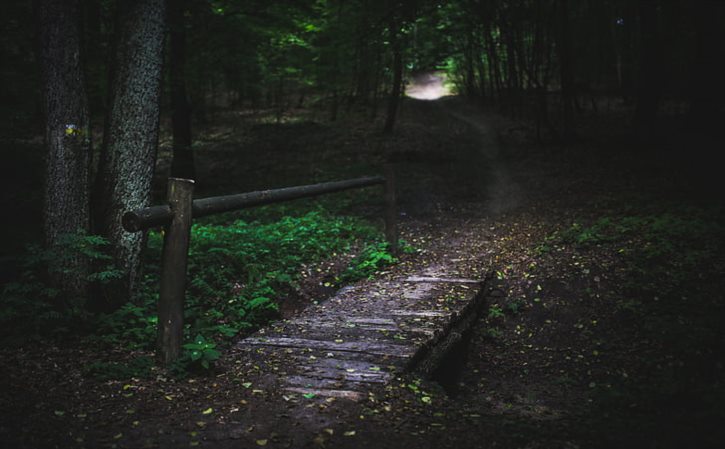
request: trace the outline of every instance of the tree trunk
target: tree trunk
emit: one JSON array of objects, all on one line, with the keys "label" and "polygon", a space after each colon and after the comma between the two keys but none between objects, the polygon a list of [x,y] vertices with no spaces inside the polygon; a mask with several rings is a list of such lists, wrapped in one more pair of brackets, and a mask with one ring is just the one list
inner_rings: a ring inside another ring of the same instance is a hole
[{"label": "tree trunk", "polygon": [[[44,109],[46,121],[45,132],[46,147],[43,227],[46,246],[56,246],[65,234],[86,233],[89,227],[89,177],[91,142],[87,96],[80,55],[79,0],[41,0],[38,5],[38,12],[40,40],[40,61],[42,68]],[[50,274],[53,284],[62,291],[65,298],[78,302],[85,300],[87,283],[87,262],[80,258],[70,258]]]},{"label": "tree trunk", "polygon": [[560,27],[559,46],[558,44],[560,66],[561,97],[563,118],[562,133],[564,140],[570,140],[573,133],[572,122],[573,118],[574,90],[573,62],[571,56],[571,37],[569,29],[569,13],[568,0],[560,0],[559,7]]},{"label": "tree trunk", "polygon": [[135,289],[140,266],[140,258],[144,237],[142,233],[127,233],[122,229],[121,218],[125,211],[139,209],[148,205],[158,142],[160,88],[165,17],[165,0],[135,0],[123,3],[119,10],[116,46],[109,106],[104,135],[104,143],[96,183],[95,215],[99,231],[111,241],[114,262],[125,272],[123,278],[115,285],[107,287],[103,293],[104,308],[114,308],[131,299]]},{"label": "tree trunk", "polygon": [[169,0],[170,55],[169,64],[169,74],[171,93],[171,111],[173,140],[172,145],[172,153],[171,176],[186,179],[195,179],[195,173],[194,158],[192,150],[191,121],[191,114],[186,91],[185,61],[186,53],[186,37],[184,16],[187,0]]},{"label": "tree trunk", "polygon": [[657,113],[661,92],[660,47],[658,41],[657,4],[649,0],[639,0],[638,7],[640,26],[640,44],[637,101],[634,118],[635,129],[640,136],[646,138],[652,133]]},{"label": "tree trunk", "polygon": [[388,107],[385,125],[384,128],[384,133],[390,133],[393,131],[397,116],[400,101],[402,92],[402,73],[403,69],[402,58],[402,53],[399,48],[395,48],[393,58],[393,79],[391,91],[388,103]]},{"label": "tree trunk", "polygon": [[691,69],[691,80],[690,103],[688,122],[691,129],[698,130],[722,131],[721,123],[722,117],[717,108],[725,99],[725,61],[722,34],[723,30],[718,21],[725,7],[722,3],[713,1],[696,2],[692,7],[697,27],[694,54],[694,63],[690,65]]}]

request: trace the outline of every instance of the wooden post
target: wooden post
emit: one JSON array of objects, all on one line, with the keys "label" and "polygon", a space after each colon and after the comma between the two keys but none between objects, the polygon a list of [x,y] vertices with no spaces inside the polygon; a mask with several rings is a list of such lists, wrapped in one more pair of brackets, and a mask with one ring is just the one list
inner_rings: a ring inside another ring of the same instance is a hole
[{"label": "wooden post", "polygon": [[192,218],[192,197],[194,186],[194,180],[170,178],[168,186],[168,200],[173,216],[170,224],[165,228],[165,232],[162,259],[162,267],[158,308],[158,351],[157,356],[163,364],[168,365],[177,359],[180,354],[183,335],[183,308],[185,288],[188,251]]},{"label": "wooden post", "polygon": [[392,163],[388,162],[384,167],[385,184],[384,185],[385,213],[385,233],[386,239],[389,244],[390,251],[394,256],[398,256],[398,241],[397,218],[396,195],[395,178],[394,167]]}]

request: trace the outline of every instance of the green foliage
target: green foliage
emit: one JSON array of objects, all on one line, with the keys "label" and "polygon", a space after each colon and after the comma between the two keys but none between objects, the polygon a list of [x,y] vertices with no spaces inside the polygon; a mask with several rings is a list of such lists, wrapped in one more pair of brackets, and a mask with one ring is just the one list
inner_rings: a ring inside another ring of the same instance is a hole
[{"label": "green foliage", "polygon": [[191,366],[197,365],[206,370],[210,368],[212,363],[219,358],[221,354],[216,348],[216,344],[207,340],[201,335],[197,335],[193,341],[193,342],[183,345],[184,352],[178,363],[182,365]]},{"label": "green foliage", "polygon": [[504,317],[504,312],[500,305],[496,304],[492,304],[489,308],[487,318],[490,319],[495,319]]},{"label": "green foliage", "polygon": [[[44,248],[37,245],[31,245],[20,262],[24,270],[19,281],[7,284],[0,295],[0,339],[20,343],[28,339],[35,339],[45,336],[59,337],[66,334],[73,328],[77,329],[87,323],[90,317],[83,307],[86,298],[65,296],[49,282],[49,275],[66,275],[76,277],[73,266],[88,266],[90,271],[82,273],[90,285],[106,283],[121,276],[121,272],[110,261],[111,257],[108,253],[108,242],[100,236],[77,233],[61,236],[54,247]],[[82,260],[82,264],[68,264],[74,260]]]},{"label": "green foliage", "polygon": [[[220,354],[217,346],[240,332],[263,325],[278,315],[278,300],[294,291],[305,266],[362,246],[362,250],[338,282],[348,282],[369,276],[394,260],[376,229],[356,219],[331,215],[322,209],[295,216],[283,216],[272,222],[249,222],[238,219],[230,224],[199,223],[193,226],[190,246],[185,309],[184,352],[174,369],[178,374],[190,370],[209,370]],[[128,350],[152,350],[155,344],[157,329],[157,308],[162,236],[160,232],[150,232],[148,241],[146,273],[138,299],[111,313],[93,316],[80,307],[67,307],[56,300],[58,293],[43,280],[42,272],[65,269],[63,263],[73,257],[84,257],[95,269],[87,274],[89,282],[107,283],[121,274],[110,265],[106,241],[98,236],[73,235],[63,239],[59,247],[50,249],[31,248],[24,260],[25,273],[20,281],[7,285],[0,297],[0,323],[3,341],[70,335],[71,331],[86,333],[87,342]],[[146,359],[140,359],[126,363],[95,363],[86,369],[89,376],[104,378],[122,378],[134,376],[146,370]]]},{"label": "green foliage", "polygon": [[[303,266],[318,262],[333,254],[348,251],[361,240],[369,241],[340,281],[348,282],[367,276],[395,260],[385,251],[386,245],[377,241],[379,234],[374,228],[354,218],[333,216],[319,209],[296,216],[283,216],[272,222],[250,222],[238,219],[225,226],[217,221],[195,224],[191,231],[185,312],[185,338],[184,353],[173,369],[178,375],[188,370],[207,371],[219,355],[217,345],[238,334],[265,324],[278,316],[278,300],[296,288]],[[160,267],[159,263],[163,239],[160,233],[149,233],[147,272],[139,301],[127,304],[115,312],[102,316],[98,321],[98,331],[92,339],[105,344],[120,345],[128,349],[151,349],[155,342],[157,320],[156,313]]]},{"label": "green foliage", "polygon": [[651,281],[657,283],[657,289],[661,291],[664,287],[681,283],[696,274],[699,266],[721,253],[725,242],[725,228],[719,220],[700,211],[690,210],[683,214],[667,213],[618,217],[603,217],[588,226],[575,223],[560,235],[560,242],[566,244],[574,244],[584,248],[605,244],[617,246],[618,252],[630,262],[630,270]]},{"label": "green foliage", "polygon": [[377,271],[385,266],[396,262],[396,259],[388,252],[389,246],[387,242],[380,242],[366,246],[358,256],[354,258],[347,269],[342,275],[340,279],[341,283],[350,282],[359,279],[371,277]]}]

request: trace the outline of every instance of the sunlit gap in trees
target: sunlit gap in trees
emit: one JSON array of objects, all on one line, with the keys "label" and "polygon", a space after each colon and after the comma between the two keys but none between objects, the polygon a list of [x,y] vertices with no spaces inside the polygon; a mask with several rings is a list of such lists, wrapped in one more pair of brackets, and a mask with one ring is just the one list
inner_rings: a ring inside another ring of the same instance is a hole
[{"label": "sunlit gap in trees", "polygon": [[436,100],[444,96],[447,96],[452,94],[446,83],[446,79],[445,74],[438,72],[425,72],[414,75],[407,86],[405,92],[408,97],[421,100]]}]

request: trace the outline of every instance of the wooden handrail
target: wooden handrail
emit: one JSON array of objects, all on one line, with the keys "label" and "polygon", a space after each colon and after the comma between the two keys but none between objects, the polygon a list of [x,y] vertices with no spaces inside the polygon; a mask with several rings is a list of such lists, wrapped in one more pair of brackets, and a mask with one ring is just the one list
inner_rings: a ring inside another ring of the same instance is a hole
[{"label": "wooden handrail", "polygon": [[[196,218],[236,210],[314,196],[386,183],[386,179],[380,176],[374,176],[308,185],[269,190],[257,191],[238,194],[197,199],[192,202],[192,217]],[[173,214],[169,205],[161,205],[144,208],[125,213],[122,218],[122,225],[127,232],[137,232],[149,228],[168,225],[172,220]]]},{"label": "wooden handrail", "polygon": [[385,166],[385,177],[376,176],[277,189],[252,192],[193,200],[194,180],[170,178],[168,188],[168,204],[149,207],[125,213],[122,218],[122,226],[129,232],[136,232],[159,226],[165,226],[158,312],[157,358],[167,366],[180,356],[183,333],[183,307],[185,292],[187,262],[192,219],[235,210],[376,185],[385,185],[385,235],[393,254],[397,254],[396,198],[392,166]]}]

